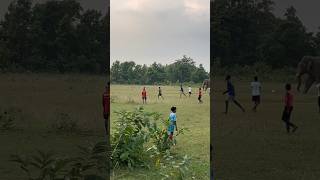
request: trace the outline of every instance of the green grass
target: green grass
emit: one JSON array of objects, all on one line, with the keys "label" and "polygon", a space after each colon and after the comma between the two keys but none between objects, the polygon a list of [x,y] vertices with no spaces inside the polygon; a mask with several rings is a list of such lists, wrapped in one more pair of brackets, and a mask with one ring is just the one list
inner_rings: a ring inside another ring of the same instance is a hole
[{"label": "green grass", "polygon": [[[285,126],[281,119],[283,107],[284,83],[262,83],[263,89],[261,99],[262,103],[257,113],[251,111],[252,106],[251,97],[250,82],[240,81],[234,81],[236,90],[237,98],[242,105],[246,108],[247,112],[243,113],[234,104],[230,104],[228,115],[223,114],[225,106],[224,102],[225,96],[221,95],[226,85],[223,81],[214,82],[215,90],[212,103],[214,117],[212,127],[213,134],[214,158],[214,169],[216,180],[246,180],[250,179],[269,180],[281,180],[285,179],[296,180],[315,180],[320,178],[320,168],[319,164],[320,154],[320,143],[319,139],[320,127],[320,122],[317,104],[317,95],[314,87],[306,96],[295,91],[296,85],[293,86],[295,98],[294,108],[291,121],[300,127],[295,134],[286,134]],[[274,94],[271,90],[275,90]]]},{"label": "green grass", "polygon": [[[192,157],[191,169],[195,174],[195,179],[209,179],[209,137],[210,133],[209,124],[210,116],[209,95],[205,94],[203,97],[204,104],[198,104],[197,94],[193,94],[191,98],[182,96],[180,100],[179,91],[179,86],[162,86],[162,89],[164,100],[157,98],[158,86],[146,86],[148,97],[146,106],[142,104],[141,93],[143,86],[137,85],[111,85],[111,98],[113,101],[111,104],[111,111],[124,110],[132,110],[137,107],[143,105],[146,111],[162,113],[165,119],[169,116],[171,106],[177,106],[177,120],[178,128],[188,128],[191,132],[187,132],[183,135],[177,137],[177,144],[173,149],[174,152],[182,155],[187,154]],[[145,169],[137,169],[133,171],[125,170],[115,170],[113,179],[159,179],[160,176],[155,173]],[[114,122],[116,115],[112,112],[111,116],[111,122]],[[198,92],[195,86],[193,88],[194,93]],[[185,88],[187,92],[187,87],[185,87]]]},{"label": "green grass", "polygon": [[[79,145],[83,146],[104,139],[104,121],[102,117],[101,97],[104,90],[105,77],[101,76],[77,75],[60,75],[38,74],[2,74],[0,77],[0,87],[1,91],[0,102],[0,108],[12,108],[20,109],[21,113],[17,115],[15,122],[16,129],[8,131],[0,131],[0,179],[11,180],[18,180],[26,179],[26,175],[21,171],[17,165],[9,161],[11,154],[29,155],[35,153],[35,150],[49,151],[64,156],[72,156],[79,152],[77,146]],[[67,113],[74,120],[76,120],[80,131],[72,133],[58,133],[53,131],[52,125],[60,113]]]}]

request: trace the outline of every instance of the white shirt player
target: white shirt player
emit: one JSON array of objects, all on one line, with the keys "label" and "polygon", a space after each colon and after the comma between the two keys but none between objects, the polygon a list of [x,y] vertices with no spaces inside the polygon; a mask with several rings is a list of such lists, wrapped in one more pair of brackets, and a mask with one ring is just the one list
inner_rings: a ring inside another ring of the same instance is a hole
[{"label": "white shirt player", "polygon": [[252,92],[252,96],[260,96],[261,85],[260,82],[256,81],[252,82],[251,81]]}]

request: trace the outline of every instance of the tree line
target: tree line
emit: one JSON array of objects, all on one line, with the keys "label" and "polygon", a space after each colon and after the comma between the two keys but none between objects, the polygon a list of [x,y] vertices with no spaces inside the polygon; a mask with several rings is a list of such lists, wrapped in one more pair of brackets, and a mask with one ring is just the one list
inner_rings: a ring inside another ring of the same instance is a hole
[{"label": "tree line", "polygon": [[192,58],[185,56],[181,57],[183,58],[177,60],[173,63],[168,65],[164,65],[155,62],[149,66],[137,64],[132,61],[126,61],[124,62],[116,61],[112,64],[111,69],[111,83],[128,84],[160,84],[181,83],[185,82],[196,83],[202,83],[204,79],[207,79],[209,75],[204,68],[202,64],[197,67],[194,60]]},{"label": "tree line", "polygon": [[63,73],[68,72],[91,73],[105,73],[107,68],[107,53],[108,49],[107,40],[109,36],[107,30],[109,27],[109,10],[106,15],[97,10],[84,10],[80,3],[75,0],[53,0],[34,3],[32,0],[14,0],[9,6],[7,11],[0,21],[0,71],[22,72],[26,71],[37,72],[56,72]]},{"label": "tree line", "polygon": [[212,60],[217,61],[223,66],[232,66],[236,64],[241,66],[246,65],[252,65],[258,62],[263,63],[273,68],[295,67],[304,55],[311,55],[315,56],[320,55],[320,32],[309,32],[297,15],[297,10],[293,7],[287,8],[283,17],[277,17],[274,12],[275,1],[271,0],[215,0],[211,2],[211,46]]}]

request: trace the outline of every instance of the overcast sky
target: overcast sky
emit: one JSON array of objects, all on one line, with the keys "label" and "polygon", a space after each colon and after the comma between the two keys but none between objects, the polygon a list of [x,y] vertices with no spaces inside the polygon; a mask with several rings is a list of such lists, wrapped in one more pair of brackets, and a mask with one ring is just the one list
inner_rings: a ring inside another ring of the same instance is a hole
[{"label": "overcast sky", "polygon": [[150,64],[155,61],[163,64],[167,64],[171,63],[185,55],[192,57],[197,64],[203,64],[208,71],[210,64],[210,0],[111,0],[111,63],[117,60],[123,61],[127,60],[134,61],[139,64]]}]

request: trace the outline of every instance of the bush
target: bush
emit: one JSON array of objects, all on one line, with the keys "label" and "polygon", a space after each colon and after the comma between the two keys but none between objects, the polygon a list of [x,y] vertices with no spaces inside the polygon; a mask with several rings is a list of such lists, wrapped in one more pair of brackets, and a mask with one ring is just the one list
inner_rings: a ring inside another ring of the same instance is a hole
[{"label": "bush", "polygon": [[[169,140],[167,132],[168,121],[162,118],[161,114],[154,112],[145,112],[143,108],[140,107],[133,111],[123,111],[115,112],[118,116],[114,133],[112,136],[111,147],[112,152],[111,155],[112,164],[114,169],[122,166],[131,169],[138,167],[153,168],[158,169],[157,173],[162,172],[168,177],[181,176],[186,173],[188,164],[187,161],[187,155],[180,163],[172,159],[179,159],[171,155],[169,157],[171,146],[177,142]],[[177,136],[184,133],[186,129],[181,128],[176,135]],[[162,126],[157,125],[162,123]],[[175,173],[169,172],[174,171]]]},{"label": "bush", "polygon": [[72,157],[59,157],[59,156],[49,152],[38,151],[32,155],[27,156],[15,155],[11,155],[11,161],[19,165],[20,169],[25,172],[29,180],[57,180],[76,179],[93,180],[91,179],[101,180],[105,179],[103,177],[109,176],[109,167],[108,162],[109,162],[106,142],[100,142],[93,145],[89,145],[86,147],[78,147],[81,151],[80,156]]},{"label": "bush", "polygon": [[112,152],[111,156],[113,167],[126,166],[130,168],[142,166],[148,166],[146,161],[147,153],[144,148],[145,144],[149,142],[151,135],[148,131],[148,127],[152,126],[150,123],[151,119],[156,121],[154,114],[149,114],[144,112],[141,107],[132,112],[128,111],[122,111],[116,112],[119,118],[117,119],[116,124],[115,130],[111,141]]}]

